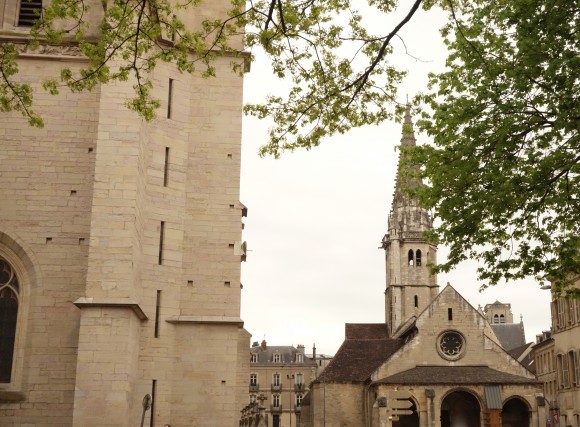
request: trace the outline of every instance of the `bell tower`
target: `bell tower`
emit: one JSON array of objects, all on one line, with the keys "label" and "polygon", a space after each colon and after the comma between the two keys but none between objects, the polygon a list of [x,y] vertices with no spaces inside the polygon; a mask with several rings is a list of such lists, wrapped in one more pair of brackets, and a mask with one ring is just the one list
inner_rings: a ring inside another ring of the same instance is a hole
[{"label": "bell tower", "polygon": [[[382,247],[385,251],[386,269],[385,309],[386,321],[390,335],[394,334],[401,325],[410,318],[419,314],[433,299],[438,293],[438,287],[435,276],[431,275],[429,265],[436,264],[436,246],[427,242],[423,233],[432,229],[432,223],[429,213],[419,205],[417,198],[410,195],[405,190],[418,188],[424,185],[420,178],[411,170],[405,170],[410,166],[404,165],[404,150],[400,156],[392,205],[388,220],[388,231],[382,241]],[[412,124],[410,110],[406,109],[401,142],[402,149],[417,146]]]}]

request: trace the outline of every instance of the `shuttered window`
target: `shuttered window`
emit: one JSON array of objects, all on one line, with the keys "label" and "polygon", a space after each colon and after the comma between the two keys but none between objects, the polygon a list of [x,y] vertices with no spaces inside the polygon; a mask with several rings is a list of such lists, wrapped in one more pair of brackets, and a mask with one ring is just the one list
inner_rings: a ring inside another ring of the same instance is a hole
[{"label": "shuttered window", "polygon": [[21,0],[21,1],[18,19],[18,26],[27,27],[31,27],[34,23],[40,16],[40,13],[42,9],[42,0]]}]

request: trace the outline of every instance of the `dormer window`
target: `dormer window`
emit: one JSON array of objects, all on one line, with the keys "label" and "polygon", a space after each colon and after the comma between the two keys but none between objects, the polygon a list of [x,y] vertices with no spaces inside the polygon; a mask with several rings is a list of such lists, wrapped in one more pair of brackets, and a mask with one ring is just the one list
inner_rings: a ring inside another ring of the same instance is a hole
[{"label": "dormer window", "polygon": [[251,363],[257,363],[258,361],[258,354],[254,353],[252,353],[251,356]]},{"label": "dormer window", "polygon": [[303,363],[303,354],[301,353],[297,353],[296,356],[296,362],[299,363]]},{"label": "dormer window", "polygon": [[273,363],[280,363],[280,354],[276,353],[273,356]]}]

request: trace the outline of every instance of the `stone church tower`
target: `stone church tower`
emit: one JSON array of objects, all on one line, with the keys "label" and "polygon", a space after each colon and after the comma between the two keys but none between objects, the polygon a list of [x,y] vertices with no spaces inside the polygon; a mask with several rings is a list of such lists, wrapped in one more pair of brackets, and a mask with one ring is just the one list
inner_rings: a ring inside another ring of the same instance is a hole
[{"label": "stone church tower", "polygon": [[[58,46],[43,44],[32,50],[26,45],[29,33],[31,10],[42,6],[42,0],[0,0],[0,44],[13,43],[20,52],[18,78],[37,88],[34,108],[46,121],[43,129],[32,128],[19,113],[0,113],[0,385],[0,426],[57,426],[61,427],[126,426],[164,426],[237,427],[240,408],[246,403],[249,368],[249,337],[240,318],[240,262],[245,256],[241,236],[241,218],[247,210],[239,201],[242,78],[229,70],[232,57],[215,58],[216,78],[207,79],[178,72],[172,64],[159,63],[154,74],[153,96],[162,101],[157,119],[149,123],[125,108],[125,102],[133,96],[132,80],[95,87],[91,92],[73,93],[63,88],[58,96],[48,95],[39,88],[42,80],[58,75],[64,66],[76,71],[87,62],[73,40]],[[207,17],[226,16],[230,0],[205,1],[183,21],[194,27]],[[94,24],[102,13],[102,1],[88,0],[90,10],[85,21]],[[143,413],[142,401],[149,394],[152,406]],[[92,26],[86,35],[99,37]]]},{"label": "stone church tower", "polygon": [[[382,240],[382,246],[385,250],[386,272],[385,309],[386,321],[391,337],[402,324],[413,316],[417,316],[438,294],[439,288],[436,282],[436,277],[430,274],[429,265],[436,264],[436,246],[427,243],[422,233],[432,229],[431,219],[427,211],[419,205],[418,200],[405,192],[404,188],[414,189],[424,185],[421,180],[413,171],[405,170],[404,155],[404,150],[399,160],[396,185],[391,209],[388,219],[388,232]],[[405,114],[401,144],[403,149],[416,146],[410,111],[407,109]]]}]

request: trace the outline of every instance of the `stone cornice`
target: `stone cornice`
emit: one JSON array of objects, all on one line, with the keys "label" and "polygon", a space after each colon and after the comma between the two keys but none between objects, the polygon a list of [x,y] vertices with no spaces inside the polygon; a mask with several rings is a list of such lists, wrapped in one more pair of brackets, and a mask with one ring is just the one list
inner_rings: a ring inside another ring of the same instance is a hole
[{"label": "stone cornice", "polygon": [[137,316],[141,320],[147,320],[148,318],[141,308],[138,303],[128,298],[96,298],[82,297],[77,299],[74,303],[78,308],[95,307],[125,308],[130,308]]},{"label": "stone cornice", "polygon": [[174,316],[167,319],[166,318],[166,322],[171,323],[181,324],[185,323],[208,324],[216,324],[235,325],[239,327],[243,327],[244,323],[242,319],[238,317],[218,316]]}]

